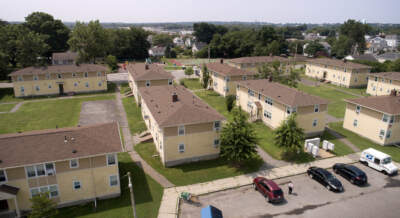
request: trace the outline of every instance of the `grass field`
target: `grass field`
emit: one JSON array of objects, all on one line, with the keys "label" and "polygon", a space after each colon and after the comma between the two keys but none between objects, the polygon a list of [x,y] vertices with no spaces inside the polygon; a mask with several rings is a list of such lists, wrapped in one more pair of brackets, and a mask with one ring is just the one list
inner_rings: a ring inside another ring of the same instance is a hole
[{"label": "grass field", "polygon": [[129,84],[125,83],[126,84],[121,84],[120,88],[120,92],[121,94],[125,94],[126,92],[130,91],[130,89]]},{"label": "grass field", "polygon": [[142,118],[141,110],[137,105],[133,97],[127,97],[122,99],[122,101],[127,117],[130,130],[132,135],[145,131],[147,129],[143,119]]},{"label": "grass field", "polygon": [[9,104],[0,104],[0,112],[9,112],[16,104],[17,103],[13,104],[11,103]]},{"label": "grass field", "polygon": [[377,144],[366,138],[362,137],[357,134],[343,128],[343,122],[339,122],[337,123],[331,123],[330,122],[329,127],[346,137],[346,138],[360,149],[363,150],[369,148],[373,148],[379,150],[392,156],[393,160],[399,162],[400,162],[400,148],[395,147],[391,146],[382,146]]},{"label": "grass field", "polygon": [[243,164],[239,167],[235,166],[229,164],[229,162],[221,158],[216,160],[202,161],[190,163],[174,167],[165,168],[162,164],[159,157],[153,157],[157,152],[153,143],[143,143],[141,144],[135,145],[135,149],[145,161],[161,174],[165,176],[169,181],[178,186],[186,185],[210,181],[218,179],[230,177],[253,172],[258,171],[263,162],[260,158],[254,159]]},{"label": "grass field", "polygon": [[204,89],[199,81],[199,79],[197,78],[185,78],[187,79],[183,79],[179,80],[184,82],[184,86],[189,89],[194,90]]},{"label": "grass field", "polygon": [[[335,145],[334,151],[332,153],[336,155],[337,156],[343,156],[349,154],[354,153],[352,149],[348,146],[335,137],[331,134],[329,132],[325,131],[321,138],[321,143],[323,140],[327,140]],[[322,142],[321,145],[322,147]]]},{"label": "grass field", "polygon": [[34,102],[25,102],[17,112],[13,113],[0,114],[0,134],[7,133],[14,133],[20,131],[25,131],[45,129],[54,129],[56,126],[60,127],[68,127],[75,126],[78,124],[81,107],[82,102],[87,101],[104,100],[115,99],[114,95],[100,95],[95,97],[64,99]]},{"label": "grass field", "polygon": [[132,177],[136,208],[137,217],[155,218],[157,217],[160,204],[162,198],[163,190],[162,186],[144,173],[142,169],[137,166],[131,159],[128,153],[121,153],[118,155],[119,161],[120,177],[121,183],[121,191],[122,193],[120,197],[106,200],[99,200],[96,211],[94,209],[94,204],[90,203],[82,205],[64,208],[60,209],[56,218],[68,218],[72,217],[81,218],[129,218],[133,217],[132,207],[131,206],[129,190],[127,186],[127,177],[121,177],[129,171]]}]

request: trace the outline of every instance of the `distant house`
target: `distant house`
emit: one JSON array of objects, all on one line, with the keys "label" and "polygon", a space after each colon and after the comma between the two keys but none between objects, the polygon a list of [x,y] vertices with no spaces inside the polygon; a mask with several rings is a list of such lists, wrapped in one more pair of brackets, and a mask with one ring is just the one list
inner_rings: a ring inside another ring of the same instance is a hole
[{"label": "distant house", "polygon": [[236,68],[250,71],[257,72],[258,68],[266,64],[272,63],[277,61],[281,63],[281,69],[284,70],[283,68],[290,63],[289,59],[277,56],[271,56],[261,56],[245,57],[235,58],[228,61],[229,66],[237,67]]},{"label": "distant house", "polygon": [[182,86],[154,86],[146,87],[138,88],[142,96],[142,103],[141,108],[144,121],[153,138],[154,143],[159,154],[162,164],[167,167],[178,165],[183,163],[204,160],[214,159],[218,157],[220,152],[220,132],[222,128],[222,121],[226,119],[213,108]]},{"label": "distant house", "polygon": [[160,57],[165,56],[165,53],[166,47],[160,46],[155,46],[151,48],[150,48],[148,52],[149,52],[149,56],[154,57]]},{"label": "distant house", "polygon": [[159,66],[156,64],[132,63],[127,66],[129,82],[129,85],[136,100],[139,105],[141,104],[141,96],[139,90],[140,87],[160,86],[163,85],[173,85],[173,78],[172,74],[164,70],[163,67]]},{"label": "distant house", "polygon": [[173,43],[177,46],[184,46],[184,42],[182,38],[180,37],[176,37],[173,39]]},{"label": "distant house", "polygon": [[376,53],[380,51],[384,51],[384,50],[388,49],[388,47],[387,43],[385,39],[381,37],[376,37],[369,39],[367,42],[368,53]]},{"label": "distant house", "polygon": [[194,42],[192,45],[192,53],[194,54],[196,53],[202,49],[207,46],[207,44],[202,42]]},{"label": "distant house", "polygon": [[18,70],[9,74],[13,82],[14,90],[14,95],[18,97],[52,95],[61,95],[71,93],[80,93],[102,91],[107,90],[107,80],[106,73],[108,70],[106,66],[94,64],[82,64],[78,65],[72,64],[70,65],[54,65],[43,67],[29,67]]},{"label": "distant house", "polygon": [[262,120],[265,124],[274,129],[280,126],[285,119],[293,113],[297,113],[297,117],[296,119],[299,125],[308,136],[322,134],[325,129],[327,107],[328,101],[319,97],[310,95],[284,85],[264,79],[260,80],[249,80],[237,82],[237,98],[236,103],[245,111],[249,113],[252,120]]},{"label": "distant house", "polygon": [[392,49],[397,49],[400,44],[400,36],[398,35],[386,35],[385,39],[386,41],[388,46]]},{"label": "distant house", "polygon": [[115,123],[106,123],[87,126],[52,129],[0,135],[0,198],[1,206],[0,217],[14,217],[15,213],[19,218],[25,212],[31,210],[31,198],[42,193],[47,193],[49,198],[55,202],[58,207],[76,205],[95,200],[121,196],[120,179],[117,153],[122,152],[122,146],[119,125]]},{"label": "distant house", "polygon": [[192,47],[192,40],[189,36],[188,38],[186,38],[185,42],[185,46],[188,48]]},{"label": "distant house", "polygon": [[52,64],[55,65],[67,65],[76,64],[78,57],[78,53],[68,51],[68,52],[53,53],[52,56]]},{"label": "distant house", "polygon": [[[330,44],[324,41],[320,42],[317,42],[323,46],[325,51],[326,51],[327,55],[330,55],[331,53],[331,48]],[[303,51],[305,51],[309,44],[310,43],[307,43],[303,45]],[[303,52],[303,55],[309,57],[312,55],[305,53],[307,52]]]},{"label": "distant house", "polygon": [[386,61],[394,61],[400,58],[400,53],[396,52],[388,52],[377,56],[378,61],[381,63],[382,63]]},{"label": "distant house", "polygon": [[400,72],[384,72],[380,73],[371,73],[369,76],[367,90],[366,89],[367,94],[369,94],[373,96],[390,95],[390,94],[392,90],[399,91],[400,91]]},{"label": "distant house", "polygon": [[349,55],[345,57],[345,59],[350,61],[355,60],[360,60],[367,61],[376,62],[378,61],[374,55],[372,54],[364,54],[360,55]]},{"label": "distant house", "polygon": [[305,74],[310,77],[320,79],[331,82],[331,83],[339,86],[350,87],[362,87],[367,86],[367,81],[368,73],[370,73],[371,67],[369,66],[346,61],[347,60],[340,60],[325,58],[315,58],[307,61],[306,67]]}]

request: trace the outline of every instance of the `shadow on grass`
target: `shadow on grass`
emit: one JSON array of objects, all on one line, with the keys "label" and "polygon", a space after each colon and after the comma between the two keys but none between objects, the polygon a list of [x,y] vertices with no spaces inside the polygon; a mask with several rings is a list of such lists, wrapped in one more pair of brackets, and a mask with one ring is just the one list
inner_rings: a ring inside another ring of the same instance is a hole
[{"label": "shadow on grass", "polygon": [[303,152],[298,153],[290,152],[283,152],[282,155],[282,160],[298,164],[303,163],[312,162],[310,161],[316,160],[310,154]]}]

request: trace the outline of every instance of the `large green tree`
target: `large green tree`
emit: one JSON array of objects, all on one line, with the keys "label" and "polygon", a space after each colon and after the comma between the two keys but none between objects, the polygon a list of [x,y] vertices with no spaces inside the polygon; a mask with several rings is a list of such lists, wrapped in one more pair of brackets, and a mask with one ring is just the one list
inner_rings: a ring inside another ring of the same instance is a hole
[{"label": "large green tree", "polygon": [[109,35],[111,43],[110,44],[110,48],[109,53],[115,56],[117,59],[124,60],[129,59],[127,60],[138,59],[144,59],[148,57],[148,49],[150,48],[150,44],[147,40],[148,33],[143,30],[144,29],[132,27],[128,29],[113,29],[109,30]]},{"label": "large green tree", "polygon": [[45,55],[49,48],[49,46],[45,42],[46,38],[47,37],[34,32],[29,32],[25,34],[21,34],[16,42],[16,47],[17,51],[16,58],[17,61],[21,67],[26,67],[39,64],[45,64],[46,62],[44,55]]},{"label": "large green tree", "polygon": [[305,137],[304,130],[298,126],[297,122],[296,121],[296,113],[292,113],[287,119],[283,121],[279,127],[274,131],[275,135],[274,141],[277,146],[283,148],[288,153],[297,153],[302,151]]},{"label": "large green tree", "polygon": [[157,34],[153,35],[152,40],[152,44],[155,46],[172,46],[173,44],[173,36],[167,34],[161,33],[159,34]]},{"label": "large green tree", "polygon": [[104,58],[106,56],[107,52],[110,48],[110,41],[109,32],[104,29],[100,24],[98,20],[94,21],[90,21],[87,25],[81,22],[77,22],[71,34],[70,38],[68,42],[72,50],[78,52],[80,61],[89,62],[96,62],[96,57],[100,57]]},{"label": "large green tree", "polygon": [[202,74],[202,84],[203,88],[206,88],[204,89],[208,88],[210,77],[208,69],[206,65],[203,65]]},{"label": "large green tree", "polygon": [[42,193],[30,199],[32,203],[32,210],[30,214],[29,213],[29,218],[50,218],[55,217],[58,213],[58,212],[56,208],[56,202],[48,198],[48,193]]},{"label": "large green tree", "polygon": [[314,57],[317,53],[318,52],[324,52],[325,50],[324,46],[318,42],[317,41],[313,41],[309,43],[304,51],[304,53],[306,53],[310,56]]},{"label": "large green tree", "polygon": [[30,30],[46,37],[45,43],[48,44],[49,48],[46,56],[51,56],[51,53],[55,52],[59,52],[66,51],[68,48],[67,40],[68,42],[70,30],[63,24],[61,20],[54,19],[52,15],[42,12],[33,12],[26,17],[24,25]]},{"label": "large green tree", "polygon": [[194,35],[199,41],[207,43],[207,44],[210,43],[214,35],[214,34],[218,34],[222,35],[229,31],[227,29],[227,28],[223,26],[216,25],[202,22],[203,23],[197,23],[193,24]]}]

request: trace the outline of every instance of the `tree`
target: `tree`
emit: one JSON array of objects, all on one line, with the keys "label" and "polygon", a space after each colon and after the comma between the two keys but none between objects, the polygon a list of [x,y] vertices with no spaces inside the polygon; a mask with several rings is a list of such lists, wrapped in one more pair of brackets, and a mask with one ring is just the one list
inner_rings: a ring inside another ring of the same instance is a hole
[{"label": "tree", "polygon": [[202,79],[202,84],[203,88],[206,88],[204,89],[208,88],[210,76],[209,75],[208,69],[206,65],[203,66]]},{"label": "tree", "polygon": [[184,72],[185,74],[185,75],[189,76],[193,75],[194,72],[192,67],[187,67]]},{"label": "tree", "polygon": [[42,193],[36,196],[29,200],[32,202],[32,210],[30,214],[29,213],[29,218],[48,218],[55,217],[58,213],[56,206],[57,205],[53,200],[49,199],[48,194],[49,193]]},{"label": "tree", "polygon": [[258,140],[254,127],[247,121],[247,117],[240,107],[237,109],[233,110],[233,120],[228,122],[223,128],[220,135],[221,143],[221,149],[220,153],[221,157],[227,158],[229,160],[239,163],[252,158],[257,154],[257,144]]},{"label": "tree", "polygon": [[302,128],[298,127],[296,120],[296,113],[292,113],[287,119],[283,121],[279,127],[274,131],[275,136],[274,139],[275,143],[277,146],[285,149],[287,153],[297,153],[302,151],[303,147],[304,140],[305,138],[304,131]]},{"label": "tree", "polygon": [[223,26],[219,26],[212,24],[201,22],[203,23],[197,23],[193,24],[194,35],[199,41],[207,43],[207,44],[210,43],[214,35],[218,33],[218,34],[223,35],[227,32],[228,32],[227,28]]},{"label": "tree", "polygon": [[73,51],[77,51],[79,53],[79,57],[80,61],[91,62],[95,63],[97,57],[105,57],[110,47],[110,40],[108,32],[101,26],[98,20],[94,21],[90,21],[87,25],[81,22],[77,22],[72,32],[68,43]]},{"label": "tree", "polygon": [[325,49],[323,45],[318,42],[314,41],[313,41],[309,43],[304,51],[304,53],[305,53],[312,57],[316,57],[314,56],[318,53],[317,52],[325,51]]},{"label": "tree", "polygon": [[226,107],[229,112],[231,112],[232,108],[233,110],[234,104],[236,97],[235,95],[228,95],[225,99],[225,101]]},{"label": "tree", "polygon": [[173,45],[173,36],[166,34],[163,33],[154,35],[153,34],[152,43],[155,46],[169,46]]},{"label": "tree", "polygon": [[299,73],[296,71],[292,69],[290,69],[289,77],[285,80],[286,82],[285,84],[291,87],[297,88],[298,84],[298,80],[299,82],[301,78]]},{"label": "tree", "polygon": [[144,30],[140,28],[131,27],[128,29],[109,29],[109,35],[111,43],[110,44],[110,49],[109,54],[111,54],[120,60],[128,60],[137,59],[142,60],[148,57],[148,51],[150,47],[150,43],[147,40],[148,33],[144,31]]},{"label": "tree", "polygon": [[35,65],[39,64],[43,64],[46,62],[46,58],[43,57],[46,53],[48,51],[49,47],[45,42],[46,37],[37,33],[33,32],[28,32],[24,34],[21,34],[16,42],[16,48],[17,50],[16,59],[18,63],[21,67],[26,67]]},{"label": "tree", "polygon": [[105,61],[109,68],[111,72],[115,72],[118,68],[118,62],[116,57],[112,55],[109,55],[107,56]]},{"label": "tree", "polygon": [[68,48],[67,40],[68,42],[70,30],[63,24],[61,20],[55,20],[52,15],[42,12],[34,12],[30,14],[25,18],[25,22],[23,25],[27,27],[29,30],[44,36],[46,36],[45,42],[49,47],[47,54],[49,58],[53,52],[59,52],[66,51]]}]

